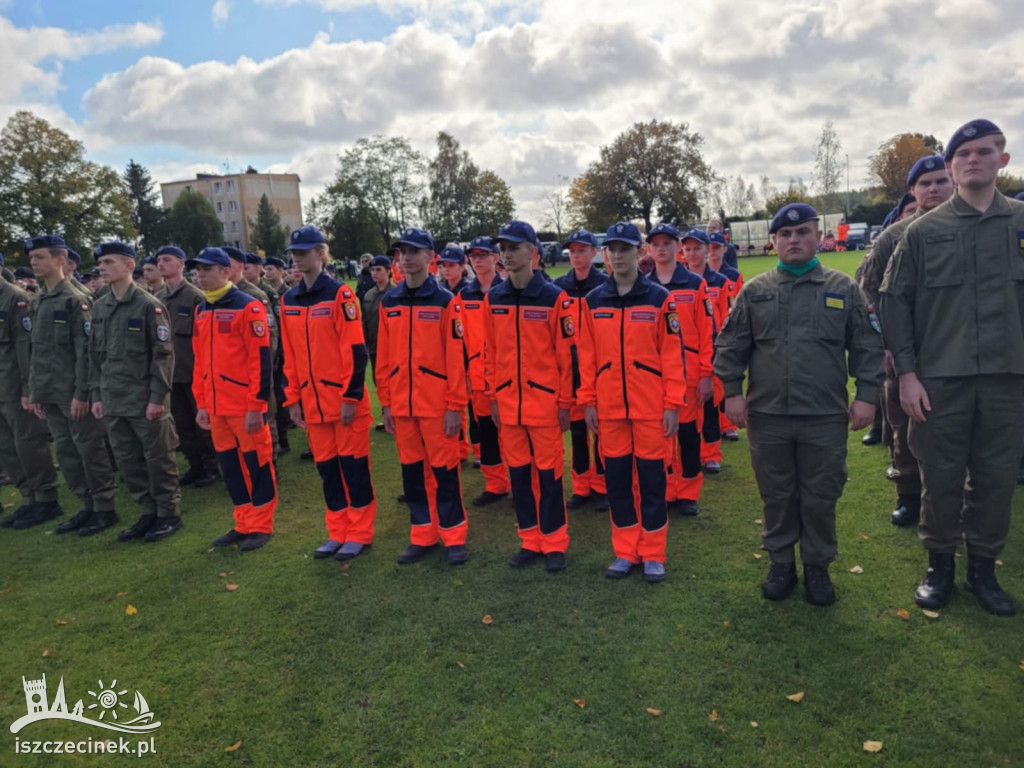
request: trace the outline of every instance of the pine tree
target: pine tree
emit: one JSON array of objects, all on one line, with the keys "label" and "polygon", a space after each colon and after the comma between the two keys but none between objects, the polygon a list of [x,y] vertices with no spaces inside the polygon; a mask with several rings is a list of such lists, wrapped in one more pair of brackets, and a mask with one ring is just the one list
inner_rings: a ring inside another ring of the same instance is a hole
[{"label": "pine tree", "polygon": [[262,250],[265,256],[282,256],[288,240],[288,234],[281,224],[281,219],[280,215],[270,202],[266,194],[262,194],[255,219],[250,221],[251,235],[251,243],[253,248]]}]

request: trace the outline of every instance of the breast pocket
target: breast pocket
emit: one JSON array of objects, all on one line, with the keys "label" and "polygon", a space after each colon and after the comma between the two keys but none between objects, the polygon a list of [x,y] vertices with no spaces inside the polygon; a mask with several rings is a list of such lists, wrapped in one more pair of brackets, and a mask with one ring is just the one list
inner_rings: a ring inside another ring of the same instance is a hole
[{"label": "breast pocket", "polygon": [[1010,261],[1008,273],[1014,281],[1024,281],[1024,230],[1018,230],[1011,227],[1008,230],[1010,242],[1008,250]]},{"label": "breast pocket", "polygon": [[751,331],[754,339],[758,340],[779,338],[781,334],[780,303],[776,295],[770,294],[754,294],[749,297],[749,310]]},{"label": "breast pocket", "polygon": [[191,337],[193,334],[193,315],[191,307],[183,306],[178,307],[173,320],[174,333],[179,336]]},{"label": "breast pocket", "polygon": [[965,262],[959,232],[927,234],[924,245],[924,285],[929,288],[951,287],[963,284],[965,275]]}]

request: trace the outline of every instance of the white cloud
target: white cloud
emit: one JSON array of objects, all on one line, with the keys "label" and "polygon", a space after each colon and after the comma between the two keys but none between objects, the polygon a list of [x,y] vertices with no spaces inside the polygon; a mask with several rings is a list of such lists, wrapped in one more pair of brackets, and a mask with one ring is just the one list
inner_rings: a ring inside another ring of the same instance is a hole
[{"label": "white cloud", "polygon": [[232,8],[232,3],[228,0],[215,0],[211,8],[211,18],[214,25],[219,27],[227,21],[230,15]]}]

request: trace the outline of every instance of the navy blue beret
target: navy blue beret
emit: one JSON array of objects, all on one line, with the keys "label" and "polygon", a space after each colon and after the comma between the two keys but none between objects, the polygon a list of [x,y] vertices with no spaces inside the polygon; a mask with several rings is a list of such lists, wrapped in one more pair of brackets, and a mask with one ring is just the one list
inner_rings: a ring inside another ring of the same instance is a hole
[{"label": "navy blue beret", "polygon": [[[133,259],[137,259],[136,249],[130,244],[118,241],[107,241],[99,244],[94,251],[94,257],[98,259],[102,256],[116,254],[128,256]],[[81,263],[79,258],[75,263]]]},{"label": "navy blue beret", "polygon": [[672,224],[663,222],[656,225],[649,231],[647,236],[649,242],[655,235],[666,235],[678,241],[680,235],[678,229]]},{"label": "navy blue beret", "polygon": [[142,265],[148,265],[157,266],[157,260],[156,256],[146,256],[142,261]]},{"label": "navy blue beret", "polygon": [[598,243],[595,235],[591,232],[585,229],[579,229],[570,234],[565,244],[566,247],[573,243],[582,243],[582,244],[594,247],[598,247]]},{"label": "navy blue beret", "polygon": [[610,242],[622,242],[639,247],[642,243],[642,237],[638,227],[630,222],[621,221],[614,224],[608,228],[603,245],[607,246]]},{"label": "navy blue beret", "polygon": [[182,249],[172,245],[166,245],[159,248],[154,256],[158,257],[163,254],[170,254],[182,260],[186,260],[186,254]]},{"label": "navy blue beret", "polygon": [[706,231],[698,228],[693,228],[682,234],[680,240],[683,241],[690,239],[695,240],[700,243],[706,245],[710,244],[710,237]]},{"label": "navy blue beret", "polygon": [[944,157],[937,155],[922,158],[917,161],[909,172],[907,179],[907,187],[908,189],[914,185],[921,175],[931,172],[945,169],[945,162]]},{"label": "navy blue beret", "polygon": [[963,143],[988,136],[1003,133],[994,123],[985,119],[976,119],[965,124],[956,130],[946,146],[943,160],[950,162],[956,151]]},{"label": "navy blue beret", "polygon": [[24,247],[26,253],[33,250],[45,248],[67,248],[66,241],[61,237],[57,235],[40,235],[24,240]]},{"label": "navy blue beret", "polygon": [[272,266],[276,267],[280,269],[285,269],[286,267],[284,260],[278,257],[271,256],[266,258],[264,262],[265,266]]},{"label": "navy blue beret", "polygon": [[811,220],[818,221],[819,217],[814,208],[805,203],[792,203],[785,206],[778,211],[772,220],[769,229],[769,234],[775,234],[780,228],[788,226],[795,226]]},{"label": "navy blue beret", "polygon": [[14,275],[16,279],[35,279],[35,273],[31,268],[27,267],[17,267],[14,271]]},{"label": "navy blue beret", "polygon": [[220,248],[229,258],[234,260],[243,264],[245,263],[245,254],[239,249],[235,247],[225,245]]},{"label": "navy blue beret", "polygon": [[246,265],[247,264],[252,264],[263,265],[263,261],[258,254],[247,252],[244,255]]}]

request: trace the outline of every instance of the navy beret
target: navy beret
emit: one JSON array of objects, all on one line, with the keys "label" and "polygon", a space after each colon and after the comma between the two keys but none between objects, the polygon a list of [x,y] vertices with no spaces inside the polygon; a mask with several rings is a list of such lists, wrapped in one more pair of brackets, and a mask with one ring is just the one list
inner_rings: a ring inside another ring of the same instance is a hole
[{"label": "navy beret", "polygon": [[227,248],[211,247],[202,249],[194,258],[186,262],[187,267],[191,269],[200,264],[230,267],[230,257],[227,252]]},{"label": "navy beret", "polygon": [[26,253],[33,250],[45,248],[67,248],[66,241],[61,237],[57,235],[40,235],[24,240],[24,247]]},{"label": "navy beret", "polygon": [[404,244],[419,249],[425,249],[433,251],[435,249],[435,245],[433,237],[429,231],[425,229],[413,228],[406,228],[400,235],[400,236],[391,247],[392,250],[399,246]]},{"label": "navy beret", "polygon": [[449,246],[443,249],[439,257],[440,261],[462,264],[466,264],[466,257],[463,249],[457,246]]},{"label": "navy beret", "polygon": [[649,242],[655,235],[667,235],[673,239],[678,240],[680,235],[678,229],[672,224],[663,222],[656,225],[649,231],[647,237]]},{"label": "navy beret", "polygon": [[921,175],[931,172],[945,169],[945,162],[944,157],[937,155],[922,158],[917,161],[909,172],[907,179],[907,187],[908,189],[914,185]]},{"label": "navy beret", "polygon": [[14,271],[14,275],[16,279],[35,279],[35,273],[31,268],[27,267],[17,267]]},{"label": "navy beret", "polygon": [[533,226],[526,222],[513,220],[500,227],[498,235],[495,239],[496,243],[503,241],[516,243],[527,242],[533,245],[539,249],[540,245]]},{"label": "navy beret", "polygon": [[638,227],[630,222],[621,221],[614,224],[608,228],[603,245],[606,245],[611,242],[622,242],[639,247],[642,243],[642,237]]},{"label": "navy beret", "polygon": [[245,263],[245,254],[239,249],[235,247],[225,245],[220,248],[229,258],[234,260],[243,264]]},{"label": "navy beret", "polygon": [[4,266],[5,265],[5,261],[4,256],[1,252],[0,255],[0,266]]},{"label": "navy beret", "polygon": [[579,229],[570,234],[565,244],[566,247],[573,243],[580,243],[594,247],[598,247],[598,242],[595,235],[591,232],[585,229]]},{"label": "navy beret", "polygon": [[280,269],[285,269],[286,267],[284,260],[278,257],[267,257],[264,261],[265,266],[272,266],[276,267]]},{"label": "navy beret", "polygon": [[170,254],[182,260],[186,260],[186,254],[182,249],[172,245],[166,245],[159,248],[156,252],[155,257],[158,257],[163,254]]},{"label": "navy beret", "polygon": [[155,256],[146,256],[142,261],[142,265],[148,265],[157,266],[157,260]]},{"label": "navy beret", "polygon": [[707,232],[704,230],[693,228],[682,235],[680,239],[684,241],[688,239],[692,239],[706,245],[710,243],[710,238]]},{"label": "navy beret", "polygon": [[263,261],[258,254],[247,252],[244,255],[246,264],[252,264],[263,265]]},{"label": "navy beret", "polygon": [[[133,259],[137,259],[136,249],[130,244],[118,241],[101,242],[94,251],[94,257],[98,259],[103,256],[116,254],[128,256]],[[75,262],[80,264],[80,259]]]},{"label": "navy beret", "polygon": [[376,255],[371,260],[370,267],[384,267],[390,269],[392,265],[391,259],[383,255]]},{"label": "navy beret", "polygon": [[984,119],[976,119],[965,124],[956,130],[946,146],[943,160],[950,162],[956,151],[963,143],[992,135],[1002,134],[1001,130],[991,121]]},{"label": "navy beret", "polygon": [[788,226],[795,226],[808,221],[818,221],[819,217],[814,208],[805,203],[792,203],[785,206],[778,211],[772,220],[769,229],[769,234],[775,234],[780,228]]},{"label": "navy beret", "polygon": [[81,265],[81,257],[79,253],[73,249],[69,247],[67,248],[68,256],[76,265]]},{"label": "navy beret", "polygon": [[311,250],[317,245],[322,244],[326,244],[326,240],[323,234],[318,228],[311,226],[303,226],[291,232],[289,245],[286,250]]}]

